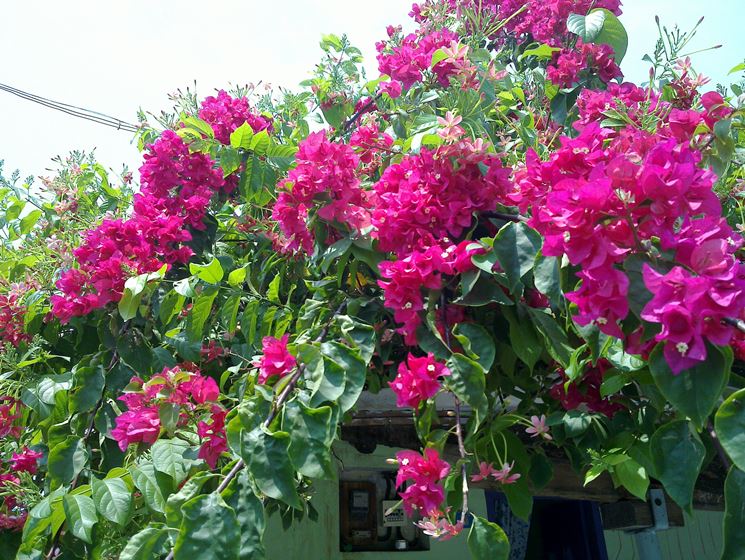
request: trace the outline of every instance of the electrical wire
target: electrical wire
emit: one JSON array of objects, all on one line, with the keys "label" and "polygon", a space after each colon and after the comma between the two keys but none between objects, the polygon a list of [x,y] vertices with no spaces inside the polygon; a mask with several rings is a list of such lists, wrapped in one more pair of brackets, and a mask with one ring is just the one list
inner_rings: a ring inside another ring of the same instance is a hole
[{"label": "electrical wire", "polygon": [[119,119],[99,112],[52,100],[29,93],[5,84],[0,83],[0,90],[7,92],[22,98],[61,112],[96,123],[132,133],[137,132],[140,128],[136,125],[131,124]]}]

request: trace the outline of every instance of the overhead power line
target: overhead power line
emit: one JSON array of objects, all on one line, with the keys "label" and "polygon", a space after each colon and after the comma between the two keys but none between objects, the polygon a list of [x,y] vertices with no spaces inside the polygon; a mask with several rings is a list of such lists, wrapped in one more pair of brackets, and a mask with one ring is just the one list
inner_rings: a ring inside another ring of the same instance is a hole
[{"label": "overhead power line", "polygon": [[0,83],[0,90],[7,92],[22,98],[65,113],[80,118],[121,130],[134,133],[138,131],[139,127],[119,119],[99,112],[52,100],[26,92],[5,84]]}]

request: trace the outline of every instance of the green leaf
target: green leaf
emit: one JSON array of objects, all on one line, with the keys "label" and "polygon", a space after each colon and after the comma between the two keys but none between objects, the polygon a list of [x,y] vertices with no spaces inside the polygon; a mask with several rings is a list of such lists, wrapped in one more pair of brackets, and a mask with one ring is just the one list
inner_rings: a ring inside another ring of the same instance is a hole
[{"label": "green leaf", "polygon": [[525,50],[520,57],[521,60],[525,58],[530,56],[534,56],[540,59],[551,59],[554,52],[560,51],[561,49],[557,47],[552,47],[546,44],[542,44],[537,47]]},{"label": "green leaf", "polygon": [[338,52],[341,52],[343,49],[343,45],[340,38],[333,34],[324,34],[320,43],[321,48],[325,51],[327,51],[332,48]]},{"label": "green leaf", "polygon": [[577,35],[586,43],[593,43],[600,33],[603,27],[606,15],[604,10],[599,10],[591,12],[585,16],[580,14],[570,14],[567,19],[567,30]]},{"label": "green leaf", "polygon": [[228,282],[230,286],[236,288],[241,286],[244,282],[247,276],[247,267],[241,267],[230,272],[228,278]]},{"label": "green leaf", "polygon": [[240,537],[240,529],[234,510],[226,504],[219,494],[212,493],[208,495],[200,495],[186,502],[182,508],[183,518],[174,547],[174,560],[180,560],[238,560]]},{"label": "green leaf", "polygon": [[187,324],[187,332],[189,340],[201,343],[203,337],[205,326],[212,312],[213,303],[218,293],[217,286],[212,289],[206,290],[197,296],[189,313]]},{"label": "green leaf", "polygon": [[626,489],[641,500],[646,500],[646,496],[649,485],[649,478],[645,469],[638,463],[634,460],[629,458],[613,467],[613,471],[617,478],[619,483],[623,485]]},{"label": "green leaf", "polygon": [[159,439],[152,446],[151,451],[153,467],[157,470],[170,476],[178,486],[185,479],[189,468],[190,461],[184,458],[184,453],[190,448],[189,444],[181,440],[175,439]]},{"label": "green leaf", "polygon": [[479,363],[459,353],[454,353],[446,363],[451,375],[444,378],[445,385],[462,401],[470,406],[475,419],[475,426],[479,425],[484,419],[487,411],[488,404],[485,394],[485,371]]},{"label": "green leaf", "polygon": [[715,416],[715,428],[717,436],[728,455],[741,471],[745,471],[745,389],[741,389],[728,397],[720,407]]},{"label": "green leaf", "polygon": [[98,520],[96,513],[96,508],[93,501],[90,497],[80,494],[66,494],[63,499],[63,506],[68,524],[70,530],[74,536],[88,543],[92,543],[92,529]]},{"label": "green leaf", "polygon": [[330,449],[336,430],[336,423],[335,416],[331,407],[327,406],[316,408],[311,408],[298,401],[292,401],[284,407],[283,430],[290,434],[290,443],[288,449],[289,457],[297,471],[306,476],[313,478],[332,478],[334,474]]},{"label": "green leaf", "polygon": [[71,413],[80,412],[88,412],[93,410],[101,398],[105,383],[105,375],[103,366],[99,364],[95,366],[74,367],[73,372],[73,386],[70,392],[70,399],[69,403]]},{"label": "green leaf", "polygon": [[728,75],[742,71],[745,71],[745,62],[744,62],[735,66],[731,69],[729,70]]},{"label": "green leaf", "polygon": [[552,358],[565,368],[568,367],[574,349],[569,342],[567,334],[562,327],[558,319],[545,310],[528,307],[527,309],[528,313],[532,318],[537,331],[543,336],[546,348]]},{"label": "green leaf", "polygon": [[211,284],[216,284],[220,282],[224,275],[223,269],[218,259],[213,257],[212,261],[205,265],[192,263],[188,266],[191,274],[204,281]]},{"label": "green leaf", "polygon": [[223,499],[235,512],[240,529],[239,560],[265,560],[265,555],[263,543],[263,538],[266,522],[263,504],[254,493],[248,474],[245,469],[234,478],[222,494]]},{"label": "green leaf", "polygon": [[157,526],[151,526],[147,527],[128,539],[125,547],[119,556],[119,560],[153,560],[160,557],[162,553],[168,536],[167,532],[162,524],[157,524]]},{"label": "green leaf", "polygon": [[503,305],[514,305],[514,302],[505,294],[503,286],[497,283],[492,275],[481,270],[477,271],[469,271],[462,274],[461,287],[462,285],[462,295],[453,302],[460,305],[476,307],[483,306],[493,302]]},{"label": "green leaf", "polygon": [[745,524],[745,472],[733,466],[729,472],[724,485],[725,503],[725,512],[723,521],[724,537],[724,546],[720,560],[745,560]]},{"label": "green leaf", "polygon": [[85,466],[88,460],[88,454],[85,444],[81,438],[68,436],[50,450],[48,458],[48,471],[54,484],[53,486],[61,484],[69,484],[75,477]]},{"label": "green leaf", "polygon": [[555,257],[546,257],[539,253],[536,258],[535,264],[533,270],[534,280],[534,284],[537,290],[547,296],[553,304],[559,301],[562,295],[560,276],[560,265],[559,260]]},{"label": "green leaf", "polygon": [[510,551],[510,547],[508,539],[505,533],[500,526],[478,516],[474,516],[472,525],[467,538],[467,544],[472,560],[508,560]]},{"label": "green leaf", "polygon": [[606,44],[611,46],[614,50],[616,63],[620,64],[625,56],[628,46],[629,38],[624,26],[614,14],[608,10],[603,8],[599,8],[592,11],[592,13],[602,12],[604,15],[604,21],[601,30],[593,41],[598,44]]},{"label": "green leaf", "polygon": [[328,366],[330,360],[343,371],[344,384],[343,391],[336,400],[342,413],[352,408],[357,401],[364,387],[367,365],[360,355],[360,351],[337,342],[323,342],[321,346],[321,352],[325,359],[325,371],[328,372],[336,368]]},{"label": "green leaf", "polygon": [[732,349],[716,347],[707,343],[707,359],[693,367],[683,371],[676,375],[672,373],[663,354],[664,342],[656,346],[649,358],[649,367],[656,384],[663,396],[681,412],[690,418],[699,429],[703,428],[707,420],[720,398],[728,380],[733,359]]},{"label": "green leaf", "polygon": [[539,453],[532,456],[531,464],[529,474],[535,488],[539,490],[545,487],[553,478],[553,463],[543,453]]},{"label": "green leaf", "polygon": [[182,507],[185,503],[201,493],[203,486],[208,482],[218,477],[218,474],[207,471],[202,471],[187,480],[178,492],[170,495],[167,500],[166,507],[166,518],[167,524],[171,527],[176,527],[180,526],[183,519]]},{"label": "green leaf", "polygon": [[279,293],[281,281],[281,274],[278,272],[270,283],[267,290],[267,299],[271,302],[277,304],[281,304],[279,297]]},{"label": "green leaf", "polygon": [[144,463],[131,470],[132,479],[136,487],[140,490],[147,505],[153,510],[158,513],[165,513],[166,498],[170,493],[172,482],[168,476],[155,470],[152,464],[148,463]]},{"label": "green leaf", "polygon": [[503,308],[502,311],[509,324],[509,333],[511,346],[516,355],[528,366],[531,371],[540,358],[543,351],[543,346],[540,342],[531,322],[524,315],[520,317],[519,310],[516,311],[511,308]]},{"label": "green leaf", "polygon": [[242,448],[243,458],[246,462],[259,490],[263,493],[272,498],[283,501],[294,508],[301,509],[301,502],[297,492],[295,476],[295,471],[290,461],[288,450],[290,442],[290,435],[286,432],[265,433],[261,428],[257,428],[244,435]]},{"label": "green leaf", "polygon": [[182,311],[185,301],[185,297],[174,290],[169,290],[160,302],[159,315],[160,320],[163,325],[168,325],[173,318]]},{"label": "green leaf", "polygon": [[246,122],[230,134],[230,145],[235,148],[249,149],[254,133],[249,123]]},{"label": "green leaf", "polygon": [[497,256],[499,264],[506,275],[509,283],[510,291],[516,294],[521,283],[521,278],[527,273],[532,270],[542,243],[540,234],[522,222],[510,222],[499,231],[494,239],[493,250]]},{"label": "green leaf", "polygon": [[250,148],[255,154],[260,155],[265,155],[270,145],[270,138],[268,133],[266,130],[262,130],[254,135],[251,141]]},{"label": "green leaf", "polygon": [[479,362],[484,371],[488,371],[494,363],[496,352],[494,340],[485,328],[475,323],[458,323],[454,330],[454,335],[469,356]]},{"label": "green leaf", "polygon": [[650,441],[655,478],[659,479],[672,499],[682,508],[691,512],[692,498],[696,481],[705,457],[705,448],[698,435],[685,420],[677,420],[661,426],[653,435]]},{"label": "green leaf", "polygon": [[124,527],[128,522],[130,518],[132,506],[132,497],[126,483],[120,478],[109,478],[101,480],[93,476],[89,479],[92,491],[92,498],[96,508],[101,515],[110,521]]}]

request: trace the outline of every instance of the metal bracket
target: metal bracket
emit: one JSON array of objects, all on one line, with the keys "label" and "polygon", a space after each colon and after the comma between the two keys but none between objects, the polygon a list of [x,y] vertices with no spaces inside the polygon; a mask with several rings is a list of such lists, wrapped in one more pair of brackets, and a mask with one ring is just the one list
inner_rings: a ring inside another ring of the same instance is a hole
[{"label": "metal bracket", "polygon": [[669,529],[669,523],[666,500],[663,490],[659,488],[654,488],[649,490],[648,495],[649,502],[651,509],[654,522],[654,530],[656,531]]}]

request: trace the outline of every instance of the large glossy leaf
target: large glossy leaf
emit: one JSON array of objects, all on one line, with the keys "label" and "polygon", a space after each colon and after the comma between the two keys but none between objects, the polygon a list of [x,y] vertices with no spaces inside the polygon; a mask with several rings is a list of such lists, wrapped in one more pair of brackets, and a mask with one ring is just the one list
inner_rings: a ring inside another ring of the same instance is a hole
[{"label": "large glossy leaf", "polygon": [[654,378],[656,384],[663,396],[680,411],[691,419],[699,429],[703,428],[707,420],[720,398],[729,377],[733,358],[732,349],[715,347],[707,344],[707,360],[694,367],[683,371],[676,375],[671,371],[663,354],[664,343],[660,343],[655,348],[649,358],[649,368]]},{"label": "large glossy leaf", "polygon": [[191,461],[185,458],[184,454],[190,447],[186,442],[176,439],[160,439],[153,444],[151,451],[153,465],[155,469],[170,476],[178,486],[185,478]]},{"label": "large glossy leaf", "polygon": [[185,503],[200,494],[204,485],[218,476],[218,474],[206,471],[195,475],[188,479],[178,491],[168,497],[166,505],[166,519],[169,526],[174,527],[180,526],[183,517],[182,508]]},{"label": "large glossy leaf", "polygon": [[445,384],[460,400],[470,406],[475,417],[475,425],[479,424],[485,418],[488,403],[485,394],[485,371],[479,363],[459,353],[454,353],[447,362],[447,366],[450,371],[450,376],[445,377]]},{"label": "large glossy leaf", "polygon": [[725,511],[723,523],[724,535],[724,546],[720,560],[745,560],[745,514],[745,473],[736,467],[732,467],[726,479],[724,488],[725,498]]},{"label": "large glossy leaf", "polygon": [[628,35],[623,25],[615,15],[607,9],[601,8],[592,11],[595,12],[599,11],[604,13],[604,20],[602,28],[594,40],[595,43],[610,45],[614,49],[616,63],[620,64],[624,57],[628,48]]},{"label": "large glossy leaf", "polygon": [[239,560],[265,560],[265,555],[263,543],[263,538],[266,522],[263,504],[254,493],[247,473],[245,468],[238,476],[234,478],[223,493],[222,496],[225,501],[235,512],[240,529]]},{"label": "large glossy leaf", "polygon": [[301,509],[301,503],[296,489],[295,470],[290,462],[289,453],[290,435],[286,432],[265,433],[261,428],[257,428],[244,435],[242,448],[243,452],[243,457],[260,491],[270,497],[280,500],[297,509]]},{"label": "large glossy leaf", "polygon": [[172,485],[172,481],[169,476],[156,470],[151,463],[144,463],[131,470],[132,478],[135,485],[141,492],[146,503],[150,508],[159,513],[165,513],[166,498],[171,493]]},{"label": "large glossy leaf", "polygon": [[88,366],[75,368],[73,372],[73,386],[70,395],[69,405],[71,413],[82,412],[88,412],[94,409],[101,397],[105,384],[105,377],[103,365],[99,365],[93,366]]},{"label": "large glossy leaf", "polygon": [[66,438],[51,449],[48,458],[48,471],[54,483],[61,484],[69,484],[73,479],[86,465],[88,458],[88,453],[85,445],[82,439],[71,436]]},{"label": "large glossy leaf", "polygon": [[542,242],[540,234],[522,222],[510,222],[501,229],[494,239],[493,250],[497,257],[498,261],[508,280],[511,293],[517,293],[522,277],[533,269]]},{"label": "large glossy leaf", "polygon": [[125,526],[128,522],[130,518],[132,506],[132,497],[129,489],[124,481],[120,478],[110,478],[101,480],[91,476],[90,482],[92,493],[92,498],[98,512],[107,519],[121,526]]},{"label": "large glossy leaf", "polygon": [[474,517],[472,526],[469,532],[467,540],[467,544],[470,554],[472,560],[508,560],[510,551],[510,545],[507,536],[500,526],[480,517]]},{"label": "large glossy leaf", "polygon": [[90,497],[80,494],[66,494],[63,499],[63,505],[69,529],[74,536],[91,544],[92,530],[97,521],[96,508],[94,502]]},{"label": "large glossy leaf", "polygon": [[127,543],[120,555],[118,560],[154,560],[161,557],[168,534],[163,524],[154,524],[145,528],[127,540]]},{"label": "large glossy leaf", "polygon": [[681,507],[690,512],[695,484],[705,457],[705,448],[698,435],[686,421],[678,420],[661,426],[652,436],[650,445],[655,473],[655,477],[661,481],[670,497]]},{"label": "large glossy leaf", "polygon": [[329,368],[329,361],[331,361],[344,371],[344,386],[343,391],[337,400],[338,405],[343,413],[352,408],[357,401],[363,389],[366,376],[367,365],[360,355],[359,351],[342,344],[335,342],[326,342],[321,344],[321,352],[325,359],[325,371],[336,368]]},{"label": "large glossy leaf", "polygon": [[311,408],[298,401],[292,401],[285,406],[283,424],[283,430],[290,434],[290,441],[288,452],[292,463],[299,472],[306,476],[314,478],[326,477],[331,478],[333,474],[330,449],[336,430],[336,424],[334,412],[331,407],[327,406],[316,408]]},{"label": "large glossy leaf", "polygon": [[183,516],[174,547],[174,560],[238,560],[240,541],[240,528],[234,510],[226,504],[219,494],[212,493],[193,498],[184,504],[182,510]]},{"label": "large glossy leaf", "polygon": [[207,321],[211,314],[214,301],[218,293],[217,286],[211,286],[198,295],[195,298],[187,320],[187,333],[190,341],[201,341]]},{"label": "large glossy leaf", "polygon": [[577,35],[586,43],[594,42],[602,30],[605,19],[605,10],[594,11],[586,15],[571,13],[567,19],[567,29],[571,32]]},{"label": "large glossy leaf", "polygon": [[729,456],[741,471],[745,471],[745,389],[741,389],[728,397],[718,410],[715,417],[715,427],[718,438]]},{"label": "large glossy leaf", "polygon": [[494,340],[485,328],[475,323],[458,323],[454,330],[454,335],[467,354],[481,365],[485,371],[489,370],[494,362],[496,351]]},{"label": "large glossy leaf", "polygon": [[220,282],[224,276],[224,272],[219,260],[217,258],[213,258],[210,262],[204,265],[192,263],[188,266],[191,274],[204,281],[211,284],[216,284]]}]

